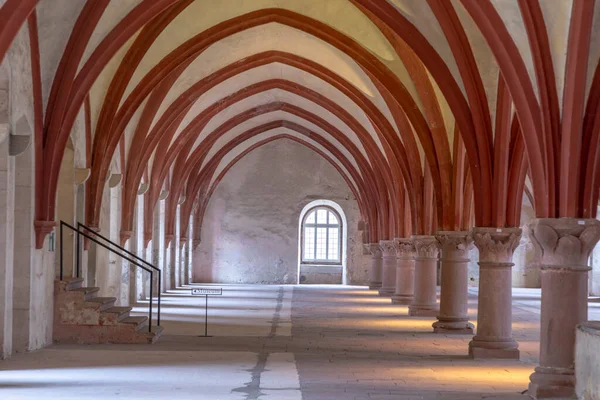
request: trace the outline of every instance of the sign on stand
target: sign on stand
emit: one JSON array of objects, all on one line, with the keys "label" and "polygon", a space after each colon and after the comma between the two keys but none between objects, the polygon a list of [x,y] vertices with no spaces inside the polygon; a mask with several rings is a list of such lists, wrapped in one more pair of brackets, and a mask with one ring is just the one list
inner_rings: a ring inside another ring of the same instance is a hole
[{"label": "sign on stand", "polygon": [[222,288],[208,287],[196,287],[191,289],[192,296],[205,296],[205,330],[204,335],[200,335],[199,337],[212,337],[208,335],[208,328],[207,330],[208,324],[208,296],[221,296],[223,291]]},{"label": "sign on stand", "polygon": [[192,288],[192,295],[200,296],[213,295],[222,295],[222,288]]}]

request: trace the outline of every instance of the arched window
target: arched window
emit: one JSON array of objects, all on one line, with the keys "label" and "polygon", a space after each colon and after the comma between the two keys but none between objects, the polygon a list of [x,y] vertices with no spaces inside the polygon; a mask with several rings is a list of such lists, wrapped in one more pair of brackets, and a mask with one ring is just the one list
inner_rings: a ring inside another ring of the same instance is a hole
[{"label": "arched window", "polygon": [[308,211],[302,224],[302,262],[309,263],[318,263],[341,264],[342,236],[342,232],[341,219],[338,213],[331,208],[324,206],[318,206]]}]

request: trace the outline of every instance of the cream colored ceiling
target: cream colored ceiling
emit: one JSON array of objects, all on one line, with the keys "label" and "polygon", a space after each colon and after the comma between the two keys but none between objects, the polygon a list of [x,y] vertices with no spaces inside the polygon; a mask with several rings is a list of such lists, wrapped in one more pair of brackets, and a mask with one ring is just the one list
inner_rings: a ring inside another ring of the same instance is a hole
[{"label": "cream colored ceiling", "polygon": [[[284,8],[323,22],[356,41],[375,56],[400,79],[423,112],[421,100],[403,64],[386,38],[366,16],[348,0],[195,0],[158,37],[142,60],[127,88],[121,104],[147,74],[166,56],[192,37],[226,20],[263,8]],[[172,102],[197,81],[230,64],[257,53],[269,50],[284,51],[307,58],[331,70],[363,92],[397,130],[397,126],[382,96],[366,73],[347,55],[325,42],[300,30],[276,22],[248,29],[223,39],[201,52],[176,81],[163,102],[153,124],[162,116]],[[328,84],[302,70],[276,63],[251,70],[225,81],[204,93],[188,112],[177,132],[181,132],[193,118],[213,103],[254,83],[275,78],[299,83],[325,96],[356,118],[372,136],[382,152],[382,144],[366,114],[350,99]],[[39,25],[44,101],[48,97],[55,73],[71,31],[86,0],[41,0],[37,9]],[[465,90],[455,59],[438,21],[425,0],[386,0],[416,26],[441,57],[464,94]],[[290,102],[320,116],[343,132],[366,154],[355,133],[338,118],[321,107],[295,95],[279,90],[273,90],[249,98],[221,112],[199,133],[195,146],[211,131],[239,112],[274,101]],[[571,0],[540,0],[552,53],[560,104],[562,97],[571,4]],[[493,55],[478,29],[459,0],[449,0],[457,12],[473,51],[486,93],[490,112],[494,122],[498,68]],[[536,83],[529,43],[517,0],[491,0],[507,27],[526,65],[533,87]],[[111,0],[91,38],[79,67],[83,66],[105,35],[121,21],[142,0]],[[96,81],[90,93],[92,124],[94,128],[108,88],[124,56],[134,40],[135,35],[113,58]],[[600,57],[600,4],[596,4],[588,76],[588,91],[592,75]],[[446,130],[453,142],[454,118],[435,81],[434,90],[440,104]],[[140,117],[140,107],[126,128],[127,150]],[[260,117],[246,124],[256,124]],[[312,126],[307,121],[301,121],[304,126]],[[296,118],[286,114],[287,119]],[[260,118],[275,118],[271,115]]]},{"label": "cream colored ceiling", "polygon": [[[223,158],[211,180],[211,186],[225,167],[233,160],[247,149],[256,144],[277,135],[284,134],[295,137],[308,143],[317,148],[332,160],[336,158],[327,150],[322,146],[313,140],[292,130],[285,128],[277,128],[257,135],[236,147]],[[356,184],[345,167],[341,166],[341,168],[344,173],[349,179],[352,185],[356,188]]]}]

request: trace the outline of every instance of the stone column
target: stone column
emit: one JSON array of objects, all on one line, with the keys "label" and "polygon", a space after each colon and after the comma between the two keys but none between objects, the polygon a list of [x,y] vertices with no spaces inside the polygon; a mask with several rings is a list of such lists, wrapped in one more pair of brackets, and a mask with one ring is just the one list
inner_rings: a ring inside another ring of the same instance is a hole
[{"label": "stone column", "polygon": [[412,235],[411,240],[415,248],[415,276],[414,285],[415,290],[413,302],[409,306],[409,315],[414,316],[436,316],[439,309],[437,302],[437,289],[436,284],[438,256],[439,251],[437,239],[433,236],[425,235]]},{"label": "stone column", "polygon": [[441,231],[435,235],[440,244],[441,254],[440,260],[441,264],[441,284],[440,311],[437,317],[438,321],[433,324],[434,332],[435,333],[473,334],[473,325],[468,320],[468,265],[469,261],[468,254],[473,245],[473,240],[470,232],[463,232]]},{"label": "stone column", "polygon": [[174,235],[165,235],[165,241],[168,242],[168,246],[165,246],[165,261],[166,273],[168,276],[166,289],[171,290],[176,288],[176,255],[175,240]]},{"label": "stone column", "polygon": [[519,243],[521,232],[520,228],[495,228],[484,227],[473,229],[474,242],[479,251],[479,263],[480,269],[478,303],[477,332],[473,339],[469,344],[469,353],[472,358],[490,358],[519,359],[518,343],[512,338],[512,256]]},{"label": "stone column", "polygon": [[587,321],[588,313],[587,285],[589,268],[588,261],[591,252],[600,238],[600,222],[594,219],[560,218],[556,219],[545,218],[533,220],[529,226],[532,240],[541,258],[541,279],[542,287],[540,353],[540,365],[531,376],[528,394],[540,398],[562,397],[567,398],[574,398],[575,392],[574,360],[576,325]]},{"label": "stone column", "polygon": [[413,245],[409,239],[403,239],[396,238],[396,255],[397,259],[396,276],[396,288],[395,292],[392,296],[392,304],[403,304],[408,305],[414,300],[414,274],[415,270],[414,261],[415,250]]},{"label": "stone column", "polygon": [[369,290],[376,290],[382,287],[382,254],[378,243],[372,243],[367,245],[366,245],[372,256],[372,264],[371,268],[369,272]]},{"label": "stone column", "polygon": [[379,290],[379,295],[385,297],[389,297],[393,295],[395,291],[396,279],[397,258],[396,255],[396,243],[392,240],[383,240],[379,243],[382,255],[382,286]]},{"label": "stone column", "polygon": [[167,292],[169,279],[168,274],[165,256],[165,238],[164,223],[165,219],[164,210],[164,200],[159,200],[155,206],[152,231],[152,249],[153,253],[152,261],[153,265],[161,270],[161,289],[163,293]]}]

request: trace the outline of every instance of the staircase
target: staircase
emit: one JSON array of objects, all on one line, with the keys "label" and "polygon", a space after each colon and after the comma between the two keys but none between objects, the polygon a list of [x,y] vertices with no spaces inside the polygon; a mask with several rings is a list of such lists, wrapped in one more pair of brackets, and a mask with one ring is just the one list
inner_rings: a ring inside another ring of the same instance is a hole
[{"label": "staircase", "polygon": [[148,325],[148,318],[144,316],[130,316],[131,307],[118,307],[114,305],[117,298],[111,297],[98,297],[99,287],[83,287],[83,278],[65,278],[61,280],[55,280],[54,295],[54,318],[53,335],[55,343],[68,344],[92,344],[113,343],[132,344],[153,343],[161,336],[162,328],[154,325],[150,331]]}]

